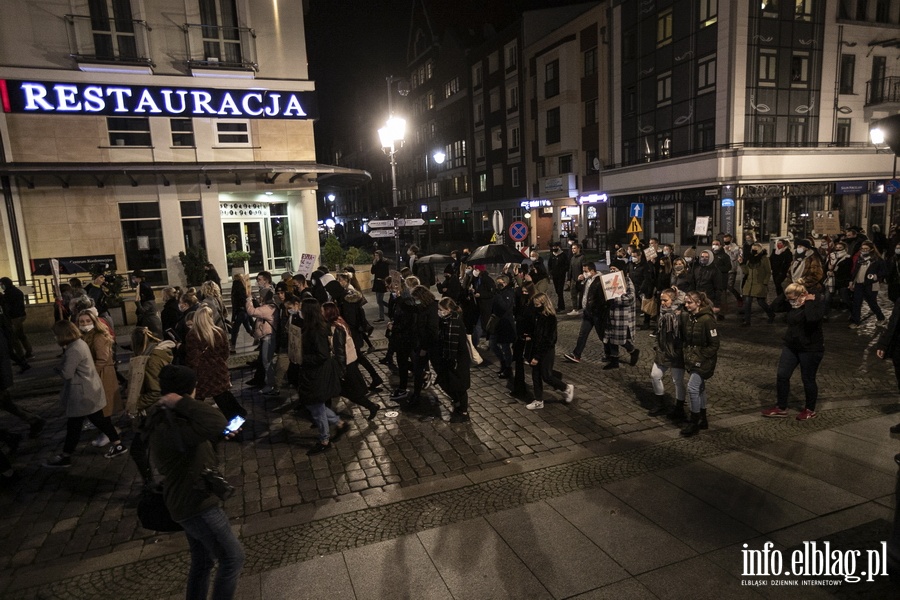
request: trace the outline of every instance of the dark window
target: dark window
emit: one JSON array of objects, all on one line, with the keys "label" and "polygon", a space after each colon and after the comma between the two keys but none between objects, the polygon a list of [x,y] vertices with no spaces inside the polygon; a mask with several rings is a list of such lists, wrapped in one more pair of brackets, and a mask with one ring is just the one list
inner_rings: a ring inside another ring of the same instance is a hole
[{"label": "dark window", "polygon": [[851,119],[842,118],[838,118],[837,123],[836,139],[835,141],[838,146],[850,146],[851,123]]},{"label": "dark window", "polygon": [[633,30],[628,32],[624,33],[622,43],[623,61],[628,62],[634,60],[636,56],[636,34]]},{"label": "dark window", "polygon": [[130,219],[151,219],[160,217],[159,203],[154,202],[139,202],[135,203],[119,203],[120,218],[123,220]]},{"label": "dark window", "polygon": [[855,65],[855,55],[850,55],[844,54],[841,58],[840,85],[840,93],[845,94],[852,94],[854,87]]},{"label": "dark window", "polygon": [[203,40],[205,58],[231,64],[241,64],[242,60],[240,36],[235,0],[199,0]]},{"label": "dark window", "polygon": [[157,202],[140,202],[138,203],[120,203],[119,208],[125,252],[127,270],[141,269],[146,272],[148,282],[153,285],[164,285],[168,283],[159,206]]},{"label": "dark window", "polygon": [[778,18],[778,0],[762,0],[761,9],[763,17]]},{"label": "dark window", "polygon": [[696,151],[706,151],[714,149],[715,145],[715,125],[714,121],[705,121],[696,124]]},{"label": "dark window", "polygon": [[572,172],[572,155],[570,154],[568,155],[563,155],[558,158],[558,171],[560,174]]},{"label": "dark window", "polygon": [[561,134],[560,121],[560,108],[555,108],[547,111],[546,144],[559,143]]},{"label": "dark window", "polygon": [[587,100],[584,104],[585,112],[585,126],[590,125],[597,123],[598,119],[598,104],[597,99]]},{"label": "dark window", "polygon": [[192,121],[190,118],[171,118],[170,123],[172,134],[172,146],[184,146],[193,147],[195,143]]},{"label": "dark window", "polygon": [[757,145],[769,146],[774,145],[775,142],[776,126],[774,117],[756,117],[756,139],[755,141]]},{"label": "dark window", "polygon": [[549,98],[559,94],[559,60],[555,60],[548,63],[545,67],[545,98]]},{"label": "dark window", "polygon": [[857,0],[857,5],[856,20],[863,21],[867,21],[868,4],[868,0]]},{"label": "dark window", "polygon": [[600,164],[599,159],[599,154],[598,150],[585,150],[585,173],[594,173],[599,171]]},{"label": "dark window", "polygon": [[809,54],[805,52],[793,52],[791,62],[791,83],[792,87],[806,87],[809,82]]},{"label": "dark window", "polygon": [[885,24],[890,23],[890,0],[877,0],[876,5],[876,9],[875,22]]},{"label": "dark window", "polygon": [[111,60],[134,60],[138,58],[136,45],[134,25],[130,0],[89,0],[88,5],[90,16],[95,55],[98,59]]},{"label": "dark window", "polygon": [[107,117],[107,124],[110,146],[151,146],[151,137],[149,125],[149,118],[137,117]]},{"label": "dark window", "polygon": [[624,94],[623,110],[625,115],[635,114],[634,113],[636,110],[636,87],[630,87],[625,89]]},{"label": "dark window", "polygon": [[206,246],[202,215],[202,205],[200,201],[180,201],[181,209],[184,244],[186,248],[198,246],[204,247]]},{"label": "dark window", "polygon": [[597,71],[597,48],[595,47],[584,52],[584,76],[586,77],[595,74]]}]

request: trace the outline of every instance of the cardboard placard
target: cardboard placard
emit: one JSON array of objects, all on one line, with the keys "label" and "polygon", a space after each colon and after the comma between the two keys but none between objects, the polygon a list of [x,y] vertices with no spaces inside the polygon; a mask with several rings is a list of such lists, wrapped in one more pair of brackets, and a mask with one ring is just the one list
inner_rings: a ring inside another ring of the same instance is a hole
[{"label": "cardboard placard", "polygon": [[709,216],[698,216],[695,221],[694,236],[708,236],[710,218]]},{"label": "cardboard placard", "polygon": [[830,236],[837,235],[841,233],[840,215],[839,211],[815,211],[813,214],[813,228],[817,234]]},{"label": "cardboard placard", "polygon": [[317,255],[303,253],[301,256],[298,268],[298,273],[303,274],[308,279],[315,268],[315,264]]},{"label": "cardboard placard", "polygon": [[651,246],[644,249],[644,253],[645,257],[648,262],[652,262],[656,259],[658,254],[655,248]]},{"label": "cardboard placard", "polygon": [[624,295],[627,291],[627,287],[625,281],[625,275],[620,272],[613,272],[600,275],[603,288],[604,295],[607,300],[611,300]]},{"label": "cardboard placard", "polygon": [[301,329],[298,325],[291,323],[288,330],[288,355],[290,362],[298,365],[302,364],[302,338]]}]

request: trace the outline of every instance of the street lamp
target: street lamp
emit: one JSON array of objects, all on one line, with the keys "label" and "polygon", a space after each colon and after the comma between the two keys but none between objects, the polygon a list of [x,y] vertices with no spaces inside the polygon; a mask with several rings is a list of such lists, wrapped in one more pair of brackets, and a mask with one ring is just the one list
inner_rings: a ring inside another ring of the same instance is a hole
[{"label": "street lamp", "polygon": [[887,117],[874,121],[870,128],[870,139],[875,146],[886,144],[894,154],[893,170],[892,179],[896,179],[897,173],[897,157],[900,156],[900,114]]},{"label": "street lamp", "polygon": [[[432,190],[430,186],[429,165],[430,159],[428,154],[425,154],[426,193],[426,200],[432,196]],[[443,164],[446,158],[446,154],[439,149],[432,153],[431,157],[437,165]],[[431,247],[431,226],[430,219],[427,220],[428,240],[429,250]],[[438,184],[438,204],[440,207],[441,195],[441,191],[439,181]]]},{"label": "street lamp", "polygon": [[[396,153],[403,144],[405,133],[406,121],[402,118],[391,116],[384,127],[380,128],[378,132],[383,150],[390,158],[392,185],[392,203],[394,210],[394,214],[395,220],[398,215],[399,197],[397,185],[397,170]],[[399,267],[400,255],[399,227],[395,226],[395,254]]]},{"label": "street lamp", "polygon": [[332,193],[327,195],[327,199],[329,202],[330,209],[329,210],[331,218],[335,216],[334,210],[335,194]]}]

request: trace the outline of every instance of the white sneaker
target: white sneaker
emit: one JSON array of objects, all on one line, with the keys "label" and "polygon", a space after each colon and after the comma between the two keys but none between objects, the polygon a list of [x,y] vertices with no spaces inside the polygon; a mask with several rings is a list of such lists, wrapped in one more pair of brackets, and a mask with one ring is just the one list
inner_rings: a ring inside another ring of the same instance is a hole
[{"label": "white sneaker", "polygon": [[567,314],[570,316],[577,316],[582,314],[582,311],[577,309],[574,309]]},{"label": "white sneaker", "polygon": [[96,439],[91,442],[92,446],[97,447],[104,447],[110,444],[110,440],[106,434],[101,433]]},{"label": "white sneaker", "polygon": [[572,402],[574,397],[574,384],[568,384],[564,393],[564,400],[567,404]]},{"label": "white sneaker", "polygon": [[525,406],[529,410],[534,410],[541,409],[545,406],[544,405],[543,401],[539,400],[535,400]]}]

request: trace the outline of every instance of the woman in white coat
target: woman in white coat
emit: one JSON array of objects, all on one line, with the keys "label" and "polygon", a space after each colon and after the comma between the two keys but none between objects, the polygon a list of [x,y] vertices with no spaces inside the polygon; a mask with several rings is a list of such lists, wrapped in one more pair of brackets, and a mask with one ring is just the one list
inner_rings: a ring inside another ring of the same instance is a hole
[{"label": "woman in white coat", "polygon": [[106,404],[106,398],[103,385],[95,366],[90,349],[81,337],[78,327],[70,321],[57,321],[52,329],[58,343],[63,349],[62,363],[56,369],[63,379],[63,386],[60,399],[67,416],[66,435],[62,453],[44,463],[49,468],[68,468],[71,464],[71,456],[80,438],[83,422],[86,418],[108,437],[111,443],[105,457],[111,458],[127,453],[127,448],[123,445],[119,434],[108,416],[103,416],[103,409]]}]

